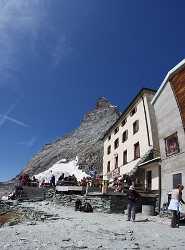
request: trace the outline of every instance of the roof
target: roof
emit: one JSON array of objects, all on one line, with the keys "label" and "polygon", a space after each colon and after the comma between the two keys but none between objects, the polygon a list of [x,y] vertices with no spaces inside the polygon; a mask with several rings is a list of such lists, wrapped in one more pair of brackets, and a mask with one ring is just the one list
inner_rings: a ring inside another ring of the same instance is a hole
[{"label": "roof", "polygon": [[148,88],[142,88],[139,92],[130,103],[121,114],[119,118],[116,121],[105,133],[101,139],[102,140],[104,140],[107,135],[108,135],[110,131],[112,131],[115,126],[119,123],[132,107],[134,107],[134,106],[136,103],[140,98],[141,97],[146,93],[149,92],[154,93],[152,94],[156,93],[156,90]]},{"label": "roof", "polygon": [[130,176],[134,175],[138,169],[139,167],[149,164],[153,162],[159,162],[161,158],[160,157],[160,153],[159,151],[152,148],[148,150],[140,159],[132,169],[133,170],[130,170],[127,174]]},{"label": "roof", "polygon": [[170,78],[171,77],[177,72],[181,70],[181,69],[185,67],[185,59],[184,59],[173,68],[168,72],[162,83],[154,97],[151,103],[152,103],[153,106],[154,104],[162,91],[166,85],[168,81]]}]

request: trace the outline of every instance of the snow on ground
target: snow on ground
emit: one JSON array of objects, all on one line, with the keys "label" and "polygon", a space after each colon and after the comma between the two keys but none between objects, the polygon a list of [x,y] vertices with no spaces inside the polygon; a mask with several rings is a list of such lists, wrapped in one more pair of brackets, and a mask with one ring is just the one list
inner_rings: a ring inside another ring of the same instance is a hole
[{"label": "snow on ground", "polygon": [[137,220],[135,223],[126,221],[126,216],[119,214],[113,214],[95,213],[89,214],[81,212],[75,212],[73,208],[60,206],[52,203],[44,202],[38,203],[24,203],[24,205],[33,207],[36,210],[42,210],[48,213],[54,214],[58,214],[59,219],[55,221],[51,221],[39,222],[35,225],[21,224],[11,227],[6,227],[0,228],[0,249],[21,250],[31,250],[36,249],[40,250],[77,249],[110,249],[114,250],[133,249],[168,250],[185,250],[185,227],[171,229],[166,218],[162,224],[159,217],[150,217],[149,221],[145,221],[143,216],[137,215]]},{"label": "snow on ground", "polygon": [[44,180],[47,182],[49,182],[51,178],[52,174],[54,174],[57,181],[61,174],[64,173],[65,175],[65,177],[74,174],[78,181],[79,181],[84,178],[82,177],[86,177],[89,176],[85,173],[81,171],[83,170],[78,169],[78,161],[77,159],[72,161],[67,162],[64,158],[56,163],[51,167],[47,170],[36,175],[34,176],[40,181],[38,182],[42,182]]}]

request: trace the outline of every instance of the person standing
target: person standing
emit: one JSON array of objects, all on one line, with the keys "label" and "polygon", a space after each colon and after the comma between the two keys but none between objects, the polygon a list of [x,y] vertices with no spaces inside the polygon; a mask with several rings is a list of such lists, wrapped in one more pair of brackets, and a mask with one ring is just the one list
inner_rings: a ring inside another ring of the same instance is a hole
[{"label": "person standing", "polygon": [[170,203],[168,209],[172,211],[171,227],[173,228],[178,227],[179,227],[180,215],[180,207],[181,203],[185,204],[185,203],[182,198],[182,192],[184,188],[184,187],[185,186],[178,184],[176,188],[177,189],[172,190],[172,193]]},{"label": "person standing", "polygon": [[137,201],[139,200],[140,196],[139,194],[135,189],[133,185],[132,184],[129,188],[128,195],[127,193],[128,203],[128,217],[127,221],[130,221],[132,217],[132,221],[134,222],[135,221],[136,207]]},{"label": "person standing", "polygon": [[89,195],[88,194],[89,189],[90,185],[90,180],[87,179],[86,188],[85,196]]},{"label": "person standing", "polygon": [[55,187],[55,175],[53,173],[50,181],[50,185],[53,187]]}]

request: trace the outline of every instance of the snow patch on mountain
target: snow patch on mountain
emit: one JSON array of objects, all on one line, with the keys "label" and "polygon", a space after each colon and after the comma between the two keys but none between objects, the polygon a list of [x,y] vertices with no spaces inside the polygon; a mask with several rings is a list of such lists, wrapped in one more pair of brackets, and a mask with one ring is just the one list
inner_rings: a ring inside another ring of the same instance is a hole
[{"label": "snow patch on mountain", "polygon": [[38,182],[43,182],[41,181],[45,180],[45,182],[49,182],[51,178],[52,175],[54,175],[56,180],[56,182],[63,172],[66,178],[68,176],[74,174],[78,181],[79,181],[84,178],[82,177],[86,177],[88,176],[86,173],[79,169],[78,160],[73,160],[68,162],[66,159],[62,159],[54,164],[54,165],[47,170],[36,175],[34,176],[40,181]]}]

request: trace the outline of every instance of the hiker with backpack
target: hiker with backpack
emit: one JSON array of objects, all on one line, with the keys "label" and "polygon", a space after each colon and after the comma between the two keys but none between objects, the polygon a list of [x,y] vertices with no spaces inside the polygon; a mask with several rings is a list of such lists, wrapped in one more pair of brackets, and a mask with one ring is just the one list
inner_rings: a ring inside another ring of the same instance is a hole
[{"label": "hiker with backpack", "polygon": [[129,188],[128,195],[127,193],[128,203],[128,216],[127,221],[130,221],[132,217],[132,221],[134,222],[135,221],[136,207],[137,203],[140,198],[140,195],[139,194],[135,189],[133,185],[132,184]]}]

